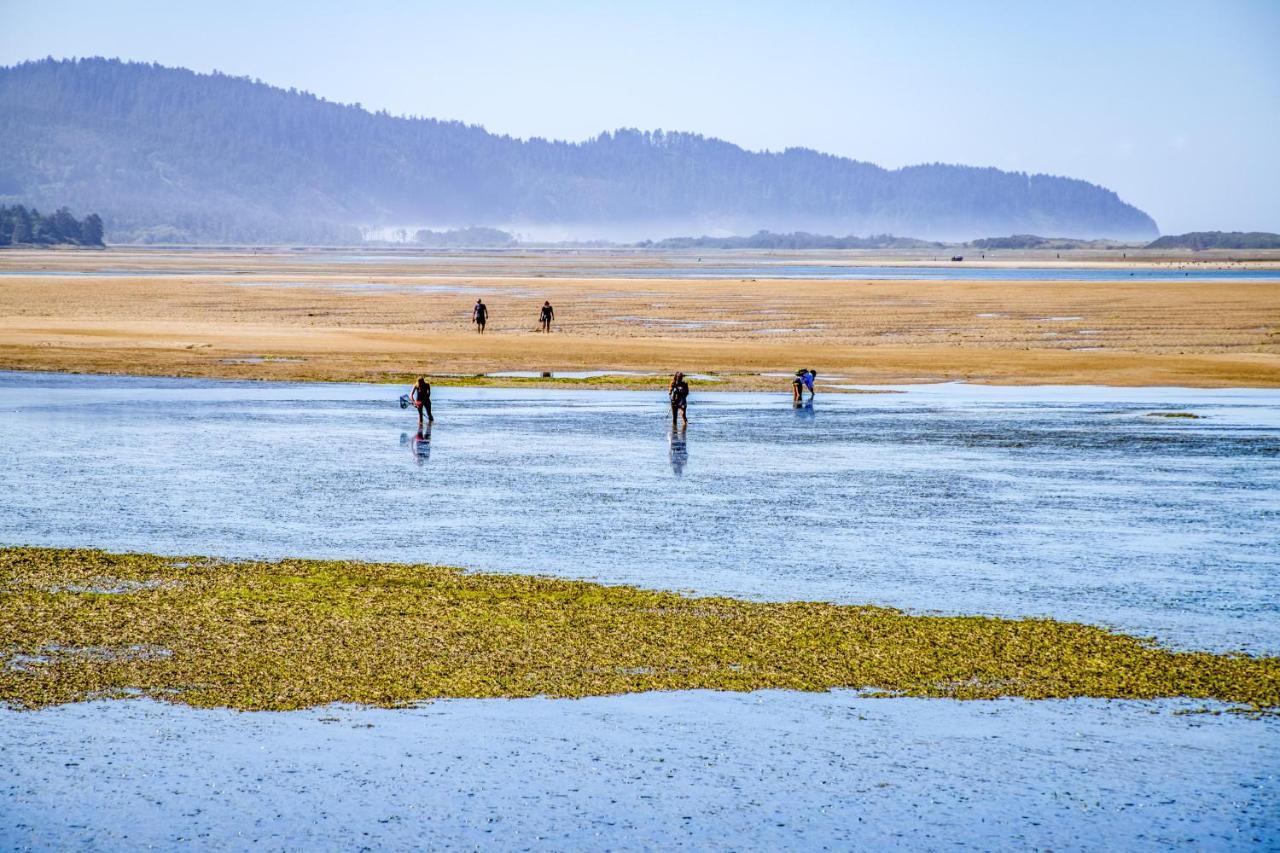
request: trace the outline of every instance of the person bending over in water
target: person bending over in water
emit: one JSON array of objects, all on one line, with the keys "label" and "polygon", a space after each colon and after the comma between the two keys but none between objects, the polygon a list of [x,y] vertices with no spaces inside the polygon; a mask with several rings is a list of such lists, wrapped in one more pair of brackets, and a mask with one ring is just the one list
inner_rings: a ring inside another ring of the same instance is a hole
[{"label": "person bending over in water", "polygon": [[427,424],[433,422],[430,396],[431,392],[431,386],[424,376],[419,376],[410,392],[410,401],[417,409],[420,430],[424,422],[424,412]]},{"label": "person bending over in water", "polygon": [[678,416],[682,417],[684,425],[688,426],[687,409],[687,401],[689,394],[689,386],[682,372],[676,372],[671,381],[668,391],[671,405],[673,430],[675,429]]},{"label": "person bending over in water", "polygon": [[476,304],[473,309],[473,321],[476,325],[479,333],[483,333],[486,325],[488,312],[487,306],[483,303],[481,299],[478,299]]},{"label": "person bending over in water", "polygon": [[554,316],[554,310],[549,301],[544,301],[544,305],[540,309],[540,323],[541,331],[545,333],[549,333]]},{"label": "person bending over in water", "polygon": [[816,371],[810,369],[806,369],[803,376],[803,381],[804,387],[808,390],[811,402],[815,395],[814,386],[816,378]]}]

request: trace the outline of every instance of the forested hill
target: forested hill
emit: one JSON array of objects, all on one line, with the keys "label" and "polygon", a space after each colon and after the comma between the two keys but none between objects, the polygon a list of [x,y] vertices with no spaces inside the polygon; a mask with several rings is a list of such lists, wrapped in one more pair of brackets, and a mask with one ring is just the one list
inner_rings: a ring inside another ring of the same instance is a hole
[{"label": "forested hill", "polygon": [[758,153],[696,134],[620,130],[580,143],[514,139],[456,122],[391,116],[240,78],[103,59],[47,60],[0,69],[0,202],[77,207],[101,212],[110,238],[251,241],[320,241],[336,239],[358,225],[561,227],[591,237],[611,226],[633,238],[719,229],[748,234],[758,229],[900,234],[932,239],[965,239],[993,233],[1050,233],[1073,237],[1154,238],[1158,233],[1153,219],[1105,189],[1080,180],[938,164],[891,169],[802,149]]},{"label": "forested hill", "polygon": [[1214,231],[1210,232],[1191,232],[1180,235],[1169,235],[1159,238],[1146,247],[1153,249],[1186,248],[1195,250],[1216,249],[1280,249],[1280,234],[1268,232],[1229,232]]}]

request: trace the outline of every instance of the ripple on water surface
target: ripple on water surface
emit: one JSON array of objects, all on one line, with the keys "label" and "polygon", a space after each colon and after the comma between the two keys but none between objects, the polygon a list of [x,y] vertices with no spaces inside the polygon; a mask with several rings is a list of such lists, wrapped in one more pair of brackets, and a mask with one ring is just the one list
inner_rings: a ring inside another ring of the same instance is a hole
[{"label": "ripple on water surface", "polygon": [[[820,396],[814,406],[792,409],[788,386],[778,395],[694,392],[688,433],[671,435],[663,392],[437,388],[434,431],[420,436],[395,387],[65,376],[0,373],[3,512],[0,541],[225,556],[331,556],[454,564],[495,571],[528,571],[757,598],[869,602],[945,612],[1040,615],[1111,625],[1183,646],[1280,652],[1280,391],[910,386],[895,394]],[[1199,418],[1148,417],[1161,411],[1197,414]]]},{"label": "ripple on water surface", "polygon": [[6,848],[174,848],[197,836],[205,847],[346,848],[353,837],[377,848],[416,848],[428,836],[436,846],[537,849],[950,849],[962,843],[979,850],[1273,849],[1280,827],[1274,769],[1280,759],[1280,720],[1177,713],[1198,707],[1191,703],[868,700],[840,693],[662,693],[578,700],[454,701],[396,710],[329,707],[287,714],[200,710],[140,701],[85,703],[28,714],[0,710],[0,801],[0,844]]}]

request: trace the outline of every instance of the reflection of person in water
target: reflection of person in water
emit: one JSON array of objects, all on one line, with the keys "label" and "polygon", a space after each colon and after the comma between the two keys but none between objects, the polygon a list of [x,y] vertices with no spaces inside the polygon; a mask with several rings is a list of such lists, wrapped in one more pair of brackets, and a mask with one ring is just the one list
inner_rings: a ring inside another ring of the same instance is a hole
[{"label": "reflection of person in water", "polygon": [[793,404],[796,416],[802,419],[813,419],[815,415],[814,403],[811,397],[809,400],[802,403],[798,401]]},{"label": "reflection of person in water", "polygon": [[686,436],[686,429],[682,428],[678,430],[673,429],[670,435],[670,458],[673,474],[678,477],[682,475],[688,459]]},{"label": "reflection of person in water", "polygon": [[406,433],[401,434],[401,444],[409,446],[416,462],[420,465],[429,460],[430,452],[431,428],[428,424],[425,428],[420,428],[412,438]]}]

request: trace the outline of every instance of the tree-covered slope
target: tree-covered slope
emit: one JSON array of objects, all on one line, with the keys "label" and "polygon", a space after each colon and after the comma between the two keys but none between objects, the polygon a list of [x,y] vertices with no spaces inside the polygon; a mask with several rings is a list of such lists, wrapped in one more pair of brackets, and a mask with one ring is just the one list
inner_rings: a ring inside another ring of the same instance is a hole
[{"label": "tree-covered slope", "polygon": [[994,233],[1051,233],[1075,237],[1156,237],[1152,219],[1105,189],[1076,179],[937,164],[893,170],[803,149],[759,153],[697,134],[618,130],[581,143],[515,139],[456,122],[390,116],[243,79],[106,59],[33,61],[0,70],[0,201],[70,206],[101,211],[113,236],[184,235],[198,239],[332,239],[342,226],[388,224],[529,226],[542,224],[597,229],[603,224],[661,231],[720,228],[749,233],[759,228],[824,230],[839,233],[894,233],[929,238],[965,238]]},{"label": "tree-covered slope", "polygon": [[1213,231],[1209,232],[1190,232],[1185,234],[1164,236],[1149,244],[1146,248],[1157,249],[1187,248],[1195,250],[1216,249],[1280,249],[1280,234],[1265,232],[1230,232]]}]

